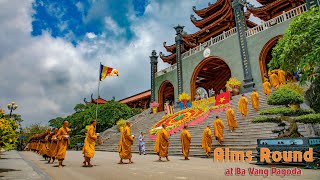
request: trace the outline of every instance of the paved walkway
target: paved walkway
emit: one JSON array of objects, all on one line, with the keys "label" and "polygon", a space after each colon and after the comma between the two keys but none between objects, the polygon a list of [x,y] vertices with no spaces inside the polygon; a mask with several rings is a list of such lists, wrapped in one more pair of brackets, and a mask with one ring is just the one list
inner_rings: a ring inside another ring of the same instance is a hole
[{"label": "paved walkway", "polygon": [[0,162],[0,179],[4,179],[25,180],[51,179],[42,172],[35,166],[33,164],[28,162],[29,161],[24,160],[23,155],[21,156],[19,152],[15,151],[9,151],[1,155]]},{"label": "paved walkway", "polygon": [[[270,179],[293,180],[311,179],[320,180],[320,170],[315,170],[303,169],[303,166],[297,167],[302,169],[302,175],[296,176],[286,176],[282,179],[280,176],[272,175],[270,173],[271,166],[257,166],[249,163],[213,162],[213,159],[201,158],[190,158],[190,161],[184,161],[182,157],[170,157],[170,162],[157,162],[157,156],[151,155],[143,155],[133,154],[133,164],[125,164],[121,165],[117,164],[119,157],[117,153],[105,152],[96,152],[95,156],[92,163],[97,165],[91,168],[86,168],[82,167],[83,156],[81,151],[68,151],[64,163],[66,166],[62,168],[57,168],[57,162],[54,164],[48,164],[38,155],[32,152],[22,152],[23,157],[28,161],[30,161],[54,179],[97,180],[149,180],[177,180],[181,179],[200,180],[217,180],[221,179],[225,180],[232,179],[243,179],[247,180],[252,179],[261,179],[266,180]],[[241,168],[246,170],[246,174],[242,176],[226,176],[225,173],[228,168]],[[248,172],[248,168],[254,168],[268,171],[269,175],[265,178],[261,176],[250,176]],[[293,166],[277,166],[280,170],[293,169]]]}]

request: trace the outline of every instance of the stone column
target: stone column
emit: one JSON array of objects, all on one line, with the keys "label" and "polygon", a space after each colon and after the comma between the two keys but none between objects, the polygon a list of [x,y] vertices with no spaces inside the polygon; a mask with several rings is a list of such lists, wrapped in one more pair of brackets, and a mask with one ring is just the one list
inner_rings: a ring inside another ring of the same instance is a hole
[{"label": "stone column", "polygon": [[243,87],[245,92],[249,92],[253,90],[254,85],[255,85],[253,81],[250,63],[246,38],[246,30],[247,30],[245,14],[244,13],[244,8],[245,4],[244,0],[234,0],[232,3],[232,7],[234,12],[237,30],[238,37],[239,41],[241,57],[242,61],[244,76],[244,83]]},{"label": "stone column", "polygon": [[306,0],[307,5],[307,9],[310,10],[310,8],[319,6],[319,2],[320,4],[319,0]]},{"label": "stone column", "polygon": [[176,35],[175,39],[176,45],[176,57],[177,69],[177,73],[178,91],[178,95],[182,93],[183,91],[183,87],[182,70],[182,60],[181,56],[182,40],[182,34],[184,26],[181,26],[179,25],[173,28],[176,30]]},{"label": "stone column", "polygon": [[155,75],[157,72],[157,65],[158,61],[157,58],[158,58],[157,54],[155,50],[153,50],[150,57],[151,71],[151,97],[150,102],[154,102],[155,100]]}]

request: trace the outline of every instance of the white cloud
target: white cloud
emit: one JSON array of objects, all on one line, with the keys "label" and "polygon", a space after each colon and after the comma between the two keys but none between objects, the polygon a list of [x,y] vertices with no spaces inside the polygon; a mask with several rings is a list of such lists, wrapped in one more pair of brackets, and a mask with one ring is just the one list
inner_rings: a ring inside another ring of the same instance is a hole
[{"label": "white cloud", "polygon": [[90,39],[93,39],[97,37],[96,34],[92,33],[93,32],[89,32],[85,35]]},{"label": "white cloud", "polygon": [[110,17],[108,16],[109,17],[105,17],[104,21],[105,23],[105,27],[106,29],[111,31],[112,32],[116,35],[118,35],[122,34],[125,30],[123,28],[119,27],[117,23]]}]

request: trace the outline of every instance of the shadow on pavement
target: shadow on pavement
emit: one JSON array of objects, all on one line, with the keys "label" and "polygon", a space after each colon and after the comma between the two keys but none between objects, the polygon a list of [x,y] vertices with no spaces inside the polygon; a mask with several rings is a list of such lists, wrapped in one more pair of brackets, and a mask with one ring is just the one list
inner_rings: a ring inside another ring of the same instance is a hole
[{"label": "shadow on pavement", "polygon": [[20,171],[22,170],[10,169],[2,169],[0,168],[0,177],[5,177],[1,175],[1,173],[9,172],[14,171]]}]

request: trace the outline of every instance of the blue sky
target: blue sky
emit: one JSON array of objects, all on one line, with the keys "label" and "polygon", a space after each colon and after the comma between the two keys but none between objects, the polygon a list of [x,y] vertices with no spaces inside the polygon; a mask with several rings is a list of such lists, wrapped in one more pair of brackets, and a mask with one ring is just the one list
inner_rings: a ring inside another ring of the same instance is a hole
[{"label": "blue sky", "polygon": [[[32,16],[32,30],[31,34],[34,36],[41,36],[44,31],[49,31],[52,37],[61,37],[66,39],[76,45],[78,44],[78,41],[82,41],[88,31],[100,36],[104,31],[112,36],[113,32],[105,28],[103,16],[110,16],[117,24],[125,29],[125,36],[121,37],[129,40],[134,36],[130,29],[131,24],[128,18],[128,13],[130,9],[130,1],[122,0],[120,4],[118,0],[103,0],[98,3],[90,0],[69,0],[65,1],[57,0],[35,0],[32,5],[34,12]],[[132,6],[135,17],[143,17],[148,0],[132,0]],[[88,12],[92,9],[96,9],[94,13],[97,16],[88,16]]]},{"label": "blue sky", "polygon": [[[167,54],[163,46],[164,41],[173,44],[175,35],[173,27],[179,24],[185,26],[186,33],[192,33],[198,30],[190,21],[190,15],[194,13],[191,6],[195,6],[199,9],[206,7],[209,1],[203,0],[118,0],[0,0],[0,25],[1,29],[0,40],[0,71],[3,75],[0,78],[1,85],[0,92],[0,108],[5,108],[9,102],[14,101],[20,106],[15,112],[21,114],[24,120],[24,125],[35,123],[47,124],[48,120],[59,116],[64,117],[73,112],[76,104],[83,103],[83,98],[89,99],[92,92],[97,97],[97,84],[99,69],[99,63],[118,69],[120,77],[107,78],[101,82],[100,91],[100,96],[107,100],[115,96],[117,100],[142,92],[150,88],[150,55],[153,50]],[[160,70],[168,66],[159,59],[158,69]]]}]

